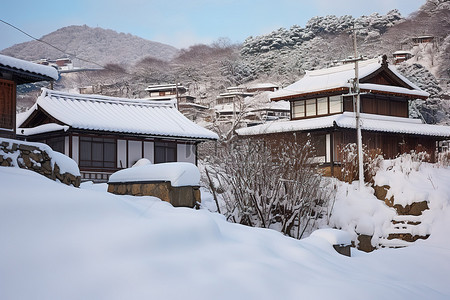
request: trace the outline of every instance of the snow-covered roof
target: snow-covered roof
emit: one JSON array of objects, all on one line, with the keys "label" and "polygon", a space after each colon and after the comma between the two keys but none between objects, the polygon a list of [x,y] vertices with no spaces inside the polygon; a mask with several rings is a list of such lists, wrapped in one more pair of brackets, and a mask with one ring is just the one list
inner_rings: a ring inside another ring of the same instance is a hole
[{"label": "snow-covered roof", "polygon": [[[156,136],[164,136],[178,138],[209,139],[218,139],[217,134],[198,125],[188,119],[177,110],[174,101],[155,101],[109,97],[97,95],[73,94],[43,89],[34,106],[27,112],[28,116],[21,116],[22,121],[18,126],[20,127],[32,114],[36,110],[42,110],[63,124],[76,129],[104,131],[133,134],[138,134]],[[22,128],[18,128],[19,135]]]},{"label": "snow-covered roof", "polygon": [[148,164],[136,166],[118,171],[111,175],[108,182],[111,183],[134,182],[170,181],[172,186],[176,187],[185,186],[200,186],[200,173],[198,169],[194,164],[185,162],[170,162],[172,163]]},{"label": "snow-covered roof", "polygon": [[[278,100],[288,96],[338,89],[347,89],[351,87],[349,80],[355,77],[354,68],[354,64],[345,64],[339,66],[323,69],[311,71],[307,71],[305,76],[300,80],[280,90],[273,93],[271,97],[272,100]],[[412,88],[410,89],[385,85],[372,84],[368,90],[376,91],[389,92],[411,95],[422,97],[429,97],[428,93],[423,91],[398,72],[394,66],[388,65],[389,70],[392,72],[406,84]],[[363,78],[373,73],[382,67],[381,63],[378,58],[359,62],[359,78]],[[363,84],[359,88],[364,89]]]},{"label": "snow-covered roof", "polygon": [[187,90],[187,88],[180,84],[160,84],[158,85],[150,85],[144,90],[149,91],[168,91],[177,89],[177,88],[181,90]]},{"label": "snow-covered roof", "polygon": [[271,83],[253,83],[255,84],[248,85],[247,88],[250,89],[257,89],[274,88],[278,88],[279,86],[275,84]]},{"label": "snow-covered roof", "polygon": [[[238,129],[237,134],[243,136],[300,131],[306,131],[336,127],[343,128],[356,129],[356,124],[355,117],[353,112],[343,112],[345,113],[328,116],[290,121],[268,123],[256,126]],[[361,130],[382,132],[397,133],[443,137],[450,137],[450,126],[423,124],[421,120],[416,119],[368,114],[361,113]]]},{"label": "snow-covered roof", "polygon": [[392,54],[395,55],[410,54],[413,54],[409,51],[403,50],[400,50],[396,51]]},{"label": "snow-covered roof", "polygon": [[70,127],[66,125],[61,125],[54,123],[49,123],[30,128],[20,128],[17,133],[19,134],[28,136],[29,135],[34,135],[48,132],[61,131],[67,131]]},{"label": "snow-covered roof", "polygon": [[38,64],[23,60],[0,54],[0,65],[1,65],[19,70],[36,74],[48,77],[57,81],[58,77],[58,72],[55,68],[48,66]]},{"label": "snow-covered roof", "polygon": [[272,101],[272,102],[265,103],[261,105],[256,109],[254,110],[270,110],[285,111],[289,112],[290,110],[290,105],[289,101],[285,101],[281,100],[282,101],[275,101],[277,102]]}]

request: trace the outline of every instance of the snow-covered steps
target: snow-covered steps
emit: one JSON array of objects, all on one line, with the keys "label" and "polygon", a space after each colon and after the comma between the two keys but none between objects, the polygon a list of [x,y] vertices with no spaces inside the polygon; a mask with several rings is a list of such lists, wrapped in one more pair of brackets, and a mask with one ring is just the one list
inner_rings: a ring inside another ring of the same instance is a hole
[{"label": "snow-covered steps", "polygon": [[387,238],[380,239],[380,243],[379,247],[383,247],[396,248],[409,246],[419,239],[427,239],[430,234],[430,228],[429,224],[423,223],[422,215],[396,215],[392,220],[392,224]]},{"label": "snow-covered steps", "polygon": [[419,225],[422,221],[422,217],[421,215],[417,216],[409,215],[398,215],[394,217],[392,221],[393,224],[402,224]]},{"label": "snow-covered steps", "polygon": [[409,246],[413,244],[413,242],[409,242],[399,239],[395,239],[381,238],[379,241],[379,248],[401,248]]}]

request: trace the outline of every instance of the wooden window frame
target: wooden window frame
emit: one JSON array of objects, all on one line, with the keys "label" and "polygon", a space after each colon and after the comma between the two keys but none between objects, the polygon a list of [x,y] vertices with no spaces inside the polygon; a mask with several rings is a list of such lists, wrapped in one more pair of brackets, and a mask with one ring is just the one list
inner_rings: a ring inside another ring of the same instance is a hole
[{"label": "wooden window frame", "polygon": [[[116,169],[117,163],[117,139],[110,137],[84,136],[79,136],[79,166],[84,168],[107,169]],[[105,144],[111,145],[110,151],[112,150],[114,153],[112,161],[108,160],[105,160],[105,151],[108,151],[105,148]],[[85,159],[86,153],[82,149],[82,144],[89,143],[90,152],[89,159]],[[101,154],[95,151],[94,147],[100,145],[102,149]],[[94,158],[94,152],[100,156],[102,156],[100,160]]]},{"label": "wooden window frame", "polygon": [[[168,141],[161,140],[157,141],[154,141],[154,164],[169,162],[176,162],[177,160],[177,142],[173,141]],[[168,158],[169,153],[168,151],[169,149],[173,150],[173,155],[174,155],[173,159]],[[164,151],[162,152],[163,156],[163,158],[161,161],[158,156],[162,153],[159,151]]]}]

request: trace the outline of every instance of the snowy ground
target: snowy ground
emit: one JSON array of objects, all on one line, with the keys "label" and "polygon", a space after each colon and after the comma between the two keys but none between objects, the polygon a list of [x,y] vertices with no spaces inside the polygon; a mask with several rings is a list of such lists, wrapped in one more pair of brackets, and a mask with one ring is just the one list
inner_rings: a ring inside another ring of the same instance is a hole
[{"label": "snowy ground", "polygon": [[1,167],[0,172],[0,299],[312,299],[450,299],[450,287],[448,280],[450,269],[450,212],[445,210],[428,240],[404,249],[382,249],[369,254],[354,251],[351,258],[337,254],[327,242],[319,237],[311,237],[299,241],[285,237],[272,230],[251,228],[226,222],[222,216],[208,211],[175,208],[155,198],[111,195],[105,192],[105,186],[83,185],[82,189],[65,186],[27,170]]}]

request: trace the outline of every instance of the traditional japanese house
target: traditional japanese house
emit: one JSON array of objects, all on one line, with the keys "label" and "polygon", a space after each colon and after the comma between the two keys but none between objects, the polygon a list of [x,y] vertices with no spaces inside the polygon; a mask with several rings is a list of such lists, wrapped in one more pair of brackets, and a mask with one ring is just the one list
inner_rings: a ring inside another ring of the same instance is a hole
[{"label": "traditional japanese house", "polygon": [[218,138],[216,134],[190,121],[179,112],[174,101],[151,101],[147,99],[127,99],[93,95],[71,94],[44,89],[33,107],[25,113],[20,115],[18,123],[18,135],[30,141],[36,141],[43,142],[49,145],[55,150],[65,154],[73,159],[78,163],[83,180],[106,181],[112,173],[120,169],[130,167],[141,158],[148,158],[152,163],[173,162],[190,162],[196,164],[198,143],[207,140],[214,140]]},{"label": "traditional japanese house", "polygon": [[[150,98],[156,100],[166,100],[178,97],[180,97],[186,93],[187,92],[187,88],[182,85],[178,84],[162,84],[158,85],[150,85],[145,89],[149,94]],[[192,96],[187,96],[190,97]]]},{"label": "traditional japanese house", "polygon": [[[239,136],[250,136],[267,135],[273,138],[283,139],[288,138],[294,134],[310,134],[317,150],[317,159],[325,166],[331,166],[331,170],[342,161],[340,151],[345,144],[356,143],[356,125],[354,109],[354,97],[352,93],[354,74],[354,64],[347,64],[320,70],[310,71],[299,81],[273,94],[271,101],[286,100],[290,102],[290,121],[271,123],[236,130]],[[418,119],[410,119],[408,101],[415,99],[427,99],[429,94],[423,91],[399,73],[395,67],[388,65],[385,55],[382,59],[368,60],[359,62],[359,72],[361,108],[361,123],[363,142],[369,149],[380,149],[385,158],[393,158],[399,154],[413,150],[429,152],[431,160],[435,160],[436,145],[437,141],[450,138],[450,126],[443,126],[424,124]]]},{"label": "traditional japanese house", "polygon": [[407,60],[411,58],[412,58],[412,53],[409,51],[400,50],[393,53],[394,60],[394,64],[398,64]]},{"label": "traditional japanese house", "polygon": [[16,86],[21,84],[30,83],[41,81],[52,81],[58,79],[58,73],[55,68],[37,64],[22,60],[3,55],[0,55],[0,137],[15,138],[16,118]]},{"label": "traditional japanese house", "polygon": [[149,94],[149,100],[161,101],[174,100],[177,102],[178,110],[191,120],[195,120],[200,117],[204,116],[205,111],[209,109],[207,106],[196,103],[196,97],[187,94],[188,90],[187,88],[180,84],[163,84],[159,85],[150,85],[145,89]]}]

